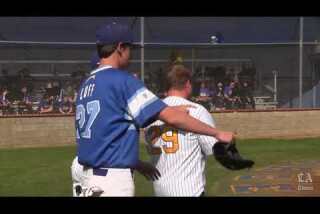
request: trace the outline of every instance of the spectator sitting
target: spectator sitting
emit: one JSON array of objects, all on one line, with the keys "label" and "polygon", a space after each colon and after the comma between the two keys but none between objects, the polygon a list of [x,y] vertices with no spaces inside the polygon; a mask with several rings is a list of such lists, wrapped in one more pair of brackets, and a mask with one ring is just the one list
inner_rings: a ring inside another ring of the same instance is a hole
[{"label": "spectator sitting", "polygon": [[216,111],[217,110],[225,110],[225,97],[223,85],[221,82],[218,82],[217,87],[216,94],[215,92],[215,97],[214,102]]},{"label": "spectator sitting", "polygon": [[76,100],[77,96],[77,93],[76,86],[72,86],[70,83],[70,86],[69,84],[65,90],[64,95],[65,96],[67,96],[69,101],[70,101],[72,105],[75,105]]},{"label": "spectator sitting", "polygon": [[51,98],[53,101],[53,111],[56,112],[54,113],[59,112],[59,105],[61,101],[61,95],[60,97],[61,92],[60,85],[58,81],[54,81],[52,84],[52,94]]},{"label": "spectator sitting", "polygon": [[226,102],[226,108],[229,109],[233,109],[235,106],[237,99],[235,92],[236,92],[235,86],[235,82],[233,81],[231,81],[229,85],[230,86],[225,87],[224,93],[226,100],[225,98]]},{"label": "spectator sitting", "polygon": [[227,109],[230,109],[231,103],[233,100],[231,96],[232,96],[232,82],[233,84],[232,80],[229,84],[230,85],[225,86],[224,89],[225,105]]},{"label": "spectator sitting", "polygon": [[26,86],[24,86],[21,88],[20,103],[21,104],[19,104],[22,111],[26,111],[30,112],[32,107],[31,97]]},{"label": "spectator sitting", "polygon": [[240,97],[240,95],[242,87],[240,83],[238,82],[240,81],[235,81],[235,85],[233,90],[233,94],[234,102],[233,108],[239,109],[243,107],[242,101]]},{"label": "spectator sitting", "polygon": [[243,108],[247,108],[248,106],[254,109],[255,107],[254,99],[253,98],[253,94],[251,88],[249,87],[247,82],[245,81],[243,84],[243,85],[240,91],[240,98],[242,102],[243,106]]},{"label": "spectator sitting", "polygon": [[7,88],[6,87],[1,90],[0,99],[0,106],[3,114],[4,113],[8,113],[10,108],[10,104],[11,104],[8,98],[8,96],[9,92]]},{"label": "spectator sitting", "polygon": [[6,96],[10,93],[9,92],[7,88],[3,88],[1,91],[1,95],[0,96],[1,100],[0,100],[2,105],[8,105],[10,103],[8,99],[8,96]]},{"label": "spectator sitting", "polygon": [[52,113],[54,112],[53,105],[53,100],[51,99],[50,98],[48,94],[44,94],[43,98],[40,102],[39,107],[40,112],[39,112],[40,114],[47,113]]},{"label": "spectator sitting", "polygon": [[57,97],[58,95],[59,97],[60,89],[60,85],[58,81],[54,81],[52,84],[53,92],[53,96]]},{"label": "spectator sitting", "polygon": [[207,87],[206,86],[205,82],[202,82],[200,88],[199,96],[198,96],[196,100],[202,105],[209,111],[211,110],[212,103],[211,100],[211,96],[209,88]]},{"label": "spectator sitting", "polygon": [[66,95],[60,103],[59,108],[59,112],[63,114],[69,114],[73,112],[73,104],[69,101],[73,98],[67,96]]},{"label": "spectator sitting", "polygon": [[202,81],[200,89],[199,98],[203,100],[207,99],[210,95],[210,92],[208,87],[205,86],[207,85],[203,82]]},{"label": "spectator sitting", "polygon": [[61,89],[60,97],[60,101],[62,101],[62,98],[65,97],[73,97],[74,95],[74,89],[71,84],[72,83],[68,81],[67,83],[66,81],[65,87]]},{"label": "spectator sitting", "polygon": [[45,91],[46,89],[46,93],[49,97],[49,98],[53,99],[55,94],[54,91],[52,84],[52,83],[53,82],[49,81],[46,86]]}]

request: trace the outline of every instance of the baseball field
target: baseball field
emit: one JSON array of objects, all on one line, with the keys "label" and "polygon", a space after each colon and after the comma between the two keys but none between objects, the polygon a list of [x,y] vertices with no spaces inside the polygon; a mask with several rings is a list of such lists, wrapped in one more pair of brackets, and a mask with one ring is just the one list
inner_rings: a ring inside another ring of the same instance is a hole
[{"label": "baseball field", "polygon": [[[320,139],[315,137],[312,139],[280,140],[238,140],[237,146],[243,156],[255,161],[255,165],[251,170],[231,171],[225,169],[215,161],[213,157],[208,158],[206,169],[207,175],[207,179],[206,196],[227,196],[260,195],[266,194],[273,195],[298,195],[299,193],[320,195],[319,187],[320,169]],[[0,149],[0,196],[71,196],[71,188],[70,165],[72,160],[75,155],[75,146],[66,146],[64,147],[38,148],[4,149]],[[135,174],[136,196],[152,196],[153,192],[151,183],[137,173]],[[283,188],[292,185],[296,185],[299,182],[304,182],[310,186],[298,187],[294,190]],[[148,161],[148,156],[142,143],[140,151],[142,159]],[[258,172],[264,172],[265,179],[256,180],[254,179],[262,175]],[[299,167],[294,164],[299,162]],[[289,179],[283,179],[285,175]],[[296,181],[297,175],[300,180]],[[252,185],[259,183],[256,187]],[[308,176],[307,179],[302,176]]]}]

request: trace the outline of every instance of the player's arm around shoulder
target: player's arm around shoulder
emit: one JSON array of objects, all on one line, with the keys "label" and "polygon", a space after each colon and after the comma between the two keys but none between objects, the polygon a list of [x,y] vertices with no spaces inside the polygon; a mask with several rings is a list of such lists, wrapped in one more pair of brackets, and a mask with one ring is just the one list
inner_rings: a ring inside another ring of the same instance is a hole
[{"label": "player's arm around shoulder", "polygon": [[197,112],[196,118],[210,126],[214,128],[216,128],[215,120],[214,120],[213,116],[204,106],[200,105],[198,105],[197,108],[198,111]]},{"label": "player's arm around shoulder", "polygon": [[173,127],[184,131],[191,132],[199,134],[212,136],[217,138],[219,141],[228,143],[232,141],[235,135],[231,132],[217,130],[217,129],[212,127],[205,123],[201,122],[201,121],[190,116],[188,112],[190,111],[187,109],[191,106],[185,107],[185,111],[174,109],[178,106],[173,107],[169,106],[165,108],[159,113],[158,118]]}]

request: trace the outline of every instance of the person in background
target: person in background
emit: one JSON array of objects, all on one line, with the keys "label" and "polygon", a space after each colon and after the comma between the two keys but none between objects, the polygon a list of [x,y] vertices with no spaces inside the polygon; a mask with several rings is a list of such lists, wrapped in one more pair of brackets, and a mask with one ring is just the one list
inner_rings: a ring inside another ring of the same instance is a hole
[{"label": "person in background", "polygon": [[205,82],[202,82],[200,88],[199,97],[206,98],[210,96],[209,88],[207,87],[206,86]]},{"label": "person in background", "polygon": [[0,105],[1,109],[4,114],[9,112],[11,102],[10,102],[8,98],[9,90],[8,91],[7,87],[5,87],[1,90],[0,99]]},{"label": "person in background", "polygon": [[242,101],[240,97],[240,93],[241,93],[242,86],[238,80],[235,80],[234,83],[235,83],[233,91],[234,102],[233,105],[233,109],[239,109],[243,107]]},{"label": "person in background", "polygon": [[24,111],[31,112],[32,107],[32,103],[30,94],[29,94],[27,86],[22,86],[21,91],[20,99],[20,103],[19,104],[22,109],[20,110]]},{"label": "person in background", "polygon": [[45,89],[46,93],[49,97],[53,98],[54,94],[54,91],[53,86],[51,81],[47,82]]},{"label": "person in background", "polygon": [[53,100],[51,99],[50,98],[48,94],[46,93],[45,93],[41,101],[40,100],[39,109],[40,110],[39,113],[41,114],[48,113],[52,113],[54,112],[53,105]]},{"label": "person in background", "polygon": [[215,109],[218,110],[225,110],[225,99],[223,83],[219,82],[218,82],[214,100],[215,100]]},{"label": "person in background", "polygon": [[232,79],[232,81],[230,81],[229,86],[226,86],[224,90],[224,92],[226,103],[226,108],[228,109],[232,109],[234,105],[236,100],[234,92],[235,88],[235,83]]},{"label": "person in background", "polygon": [[207,110],[210,110],[211,108],[210,102],[211,100],[211,96],[209,88],[207,87],[205,82],[201,82],[200,91],[199,90],[199,95],[196,100],[199,104],[203,105]]},{"label": "person in background", "polygon": [[243,85],[240,91],[240,98],[243,104],[243,108],[245,108],[250,107],[254,109],[255,108],[255,104],[254,102],[252,90],[249,86],[247,81],[245,81],[244,80]]},{"label": "person in background", "polygon": [[69,114],[73,112],[73,105],[70,101],[71,98],[67,96],[65,96],[64,98],[63,96],[63,100],[60,103],[59,108],[59,112],[62,114]]}]

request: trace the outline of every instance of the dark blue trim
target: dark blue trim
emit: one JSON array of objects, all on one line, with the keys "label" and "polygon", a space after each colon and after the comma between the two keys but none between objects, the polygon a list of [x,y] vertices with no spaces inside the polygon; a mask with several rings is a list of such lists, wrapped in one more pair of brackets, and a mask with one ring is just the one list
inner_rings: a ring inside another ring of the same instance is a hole
[{"label": "dark blue trim", "polygon": [[108,172],[108,169],[93,169],[93,175],[102,176],[106,176]]}]

